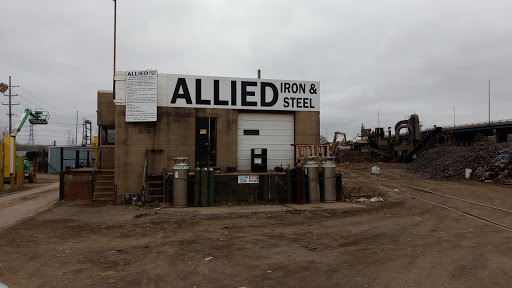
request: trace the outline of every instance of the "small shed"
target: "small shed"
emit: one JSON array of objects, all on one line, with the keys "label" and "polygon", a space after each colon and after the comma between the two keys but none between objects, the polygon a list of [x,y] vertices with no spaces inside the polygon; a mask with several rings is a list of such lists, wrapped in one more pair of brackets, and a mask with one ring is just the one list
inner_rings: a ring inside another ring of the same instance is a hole
[{"label": "small shed", "polygon": [[80,168],[86,167],[90,167],[94,166],[95,159],[95,155],[91,146],[49,146],[48,149],[48,173],[59,173],[63,170],[75,169]]}]

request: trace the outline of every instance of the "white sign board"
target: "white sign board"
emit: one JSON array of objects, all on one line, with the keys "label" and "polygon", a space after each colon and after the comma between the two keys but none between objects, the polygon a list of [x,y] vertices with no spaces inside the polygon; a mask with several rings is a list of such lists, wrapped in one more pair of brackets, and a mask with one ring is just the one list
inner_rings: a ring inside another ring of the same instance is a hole
[{"label": "white sign board", "polygon": [[257,175],[252,175],[250,176],[238,176],[238,184],[244,184],[259,183],[259,176]]},{"label": "white sign board", "polygon": [[236,78],[164,74],[167,82],[165,95],[158,95],[164,99],[159,103],[169,107],[198,108],[212,108],[287,111],[320,111],[320,81],[297,81]]},{"label": "white sign board", "polygon": [[126,113],[125,122],[148,122],[157,121],[157,84],[158,74],[157,70],[146,70],[144,71],[130,71],[126,72]]}]

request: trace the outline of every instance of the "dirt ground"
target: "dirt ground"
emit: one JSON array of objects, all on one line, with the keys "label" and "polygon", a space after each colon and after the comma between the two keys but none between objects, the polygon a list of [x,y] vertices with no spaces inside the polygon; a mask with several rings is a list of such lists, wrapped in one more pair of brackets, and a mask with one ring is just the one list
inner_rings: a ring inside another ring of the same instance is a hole
[{"label": "dirt ground", "polygon": [[[312,209],[274,209],[285,205],[269,205],[247,212],[244,207],[220,207],[220,213],[199,213],[198,209],[152,208],[59,202],[50,209],[0,232],[0,281],[11,287],[509,287],[512,282],[512,266],[511,231],[423,201],[420,198],[467,210],[512,227],[512,214],[467,203],[414,191],[398,184],[405,183],[512,210],[512,187],[472,181],[426,181],[410,176],[401,164],[365,164],[342,164],[344,184],[349,195],[380,196],[386,201],[373,203],[358,199],[363,208],[347,208],[323,209],[323,204],[303,205]],[[370,175],[372,165],[379,165],[382,173],[376,177]]]},{"label": "dirt ground", "polygon": [[37,173],[36,180],[36,182],[30,183],[29,183],[27,179],[25,179],[25,183],[22,187],[10,189],[10,184],[4,184],[4,187],[3,191],[0,191],[0,196],[14,192],[24,191],[30,189],[47,185],[51,183],[55,183],[59,181],[59,175],[57,174]]}]

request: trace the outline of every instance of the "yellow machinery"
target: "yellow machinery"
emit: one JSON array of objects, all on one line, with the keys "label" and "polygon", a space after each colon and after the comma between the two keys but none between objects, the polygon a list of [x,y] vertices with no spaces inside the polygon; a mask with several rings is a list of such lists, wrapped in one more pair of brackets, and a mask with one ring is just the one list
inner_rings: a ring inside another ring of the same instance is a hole
[{"label": "yellow machinery", "polygon": [[94,163],[92,163],[90,164],[94,167],[98,166],[97,165],[96,161],[100,160],[98,158],[99,151],[98,144],[99,140],[98,136],[93,136],[93,140],[91,145],[91,149],[94,156]]},{"label": "yellow machinery", "polygon": [[[335,152],[338,150],[340,146],[344,145],[346,142],[346,134],[341,132],[336,131],[334,134],[334,138],[331,145],[331,149],[330,153],[331,155],[335,155]],[[338,141],[338,136],[339,136],[341,135],[344,137],[340,140],[342,141]]]},{"label": "yellow machinery", "polygon": [[[4,172],[2,176],[4,182],[9,182],[14,183],[16,174],[18,174],[16,166],[17,161],[16,156],[16,137],[18,133],[21,129],[26,121],[28,119],[31,124],[48,124],[49,114],[37,109],[33,112],[30,109],[26,109],[23,113],[18,122],[12,130],[10,135],[4,135],[3,156],[3,168]],[[23,167],[25,167],[22,160],[20,167]],[[22,168],[20,174],[24,174],[24,169]],[[10,185],[13,187],[13,184]]]},{"label": "yellow machinery", "polygon": [[[11,137],[11,135],[4,135],[3,138],[4,142],[3,143],[3,173],[2,178],[3,176],[3,182],[11,182],[11,177],[15,175],[16,148],[16,144],[15,137]],[[12,181],[11,185],[14,186],[14,181]]]}]

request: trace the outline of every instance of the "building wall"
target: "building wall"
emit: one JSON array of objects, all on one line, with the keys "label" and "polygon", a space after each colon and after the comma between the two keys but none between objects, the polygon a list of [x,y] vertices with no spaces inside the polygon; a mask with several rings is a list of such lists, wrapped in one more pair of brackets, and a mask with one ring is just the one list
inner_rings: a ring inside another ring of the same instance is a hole
[{"label": "building wall", "polygon": [[120,195],[126,193],[135,193],[139,191],[142,185],[145,153],[148,149],[148,174],[159,174],[164,167],[168,171],[172,170],[175,157],[188,157],[191,168],[195,167],[195,124],[196,117],[217,117],[217,165],[223,169],[227,166],[236,166],[237,128],[237,110],[217,109],[190,109],[167,107],[158,107],[158,121],[151,123],[125,123],[125,106],[118,105],[116,110],[115,181]]},{"label": "building wall", "polygon": [[113,145],[102,145],[99,152],[99,163],[95,164],[98,169],[106,169],[111,170],[109,169],[114,169],[115,157],[115,146]]},{"label": "building wall", "polygon": [[[118,201],[122,201],[122,194],[139,192],[142,186],[145,153],[148,149],[148,174],[160,174],[164,167],[168,172],[172,170],[175,157],[188,157],[191,170],[195,167],[195,155],[196,117],[217,117],[217,164],[223,171],[228,166],[237,166],[237,146],[238,110],[220,109],[211,109],[158,107],[158,121],[149,123],[125,123],[125,106],[117,104],[115,111],[115,183],[118,193]],[[295,112],[295,143],[302,144],[319,144],[320,126],[319,112]]]},{"label": "building wall", "polygon": [[299,111],[295,113],[295,144],[320,144],[320,112],[316,111],[311,112],[309,111]]},{"label": "building wall", "polygon": [[110,91],[101,90],[97,92],[97,126],[111,126],[115,125],[115,114],[112,112],[116,109],[113,101],[113,93],[114,92]]}]

